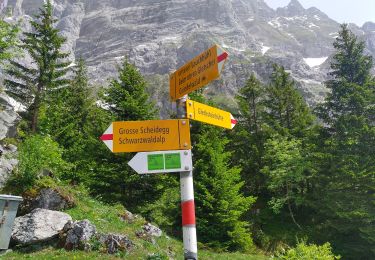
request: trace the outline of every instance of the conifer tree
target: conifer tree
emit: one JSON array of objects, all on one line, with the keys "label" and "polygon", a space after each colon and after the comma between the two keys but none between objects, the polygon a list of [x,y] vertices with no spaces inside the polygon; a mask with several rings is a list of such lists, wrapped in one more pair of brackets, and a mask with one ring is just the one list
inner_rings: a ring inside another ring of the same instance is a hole
[{"label": "conifer tree", "polygon": [[305,131],[312,125],[313,119],[312,115],[302,97],[295,88],[295,82],[291,79],[289,74],[285,71],[284,67],[274,64],[270,83],[266,88],[266,97],[264,101],[265,110],[264,111],[264,117],[268,126],[272,130],[271,132],[283,135],[291,135],[297,137],[303,137]]},{"label": "conifer tree", "polygon": [[76,66],[72,68],[73,76],[68,85],[55,91],[50,95],[54,102],[52,102],[43,106],[41,119],[40,128],[43,133],[51,135],[61,146],[67,148],[81,138],[83,138],[83,128],[86,123],[89,110],[94,104],[95,102],[88,84],[87,68],[83,60],[79,59]]},{"label": "conifer tree", "polygon": [[[53,102],[42,106],[41,111],[39,130],[44,134],[48,134],[64,148],[63,158],[75,165],[74,172],[66,177],[75,182],[79,182],[88,178],[88,173],[96,161],[102,146],[102,142],[97,138],[108,125],[111,120],[107,112],[96,104],[90,87],[88,83],[87,69],[83,59],[79,59],[76,66],[72,68],[73,75],[67,86],[59,89],[51,95]],[[103,148],[103,153],[108,151]]]},{"label": "conifer tree", "polygon": [[326,86],[332,91],[328,95],[325,101],[318,109],[318,113],[328,127],[327,130],[331,129],[333,135],[336,131],[335,126],[343,116],[358,115],[362,115],[368,118],[372,115],[369,110],[373,104],[371,99],[374,93],[373,80],[370,71],[373,65],[372,57],[364,54],[365,42],[358,42],[357,38],[348,28],[345,23],[341,28],[339,35],[334,43],[336,51],[331,64],[331,72],[329,73],[332,79],[327,81]]},{"label": "conifer tree", "polygon": [[238,94],[236,97],[239,106],[241,119],[239,118],[244,125],[246,125],[249,132],[256,135],[260,132],[262,127],[261,122],[262,104],[260,104],[261,96],[264,92],[264,88],[259,80],[252,74],[246,83],[244,87],[240,89]]},{"label": "conifer tree", "polygon": [[[222,129],[216,127],[194,122],[192,131],[192,140],[194,140],[193,152],[195,161],[194,164],[194,183],[198,236],[202,242],[214,247],[224,249],[248,251],[253,249],[251,234],[249,230],[249,223],[243,220],[245,215],[255,201],[255,198],[250,196],[244,196],[241,190],[244,183],[241,179],[239,167],[230,167],[229,162],[232,154],[225,149],[229,141]],[[193,98],[198,100],[204,103],[204,99],[198,95]]]},{"label": "conifer tree", "polygon": [[265,143],[264,164],[265,166],[260,171],[268,177],[266,184],[272,196],[268,203],[274,212],[278,214],[282,211],[283,207],[287,206],[288,212],[294,224],[300,229],[302,229],[301,225],[297,222],[293,207],[298,207],[303,206],[306,200],[305,196],[308,186],[309,171],[311,167],[311,161],[302,145],[302,141],[295,138],[289,138],[278,135],[274,135]]},{"label": "conifer tree", "polygon": [[264,144],[267,138],[267,134],[264,129],[264,120],[263,116],[264,106],[261,101],[264,97],[265,91],[264,87],[259,80],[258,81],[253,73],[246,82],[245,86],[240,89],[236,97],[239,109],[239,113],[236,116],[238,122],[236,126],[231,132],[232,139],[230,144],[230,148],[233,152],[233,163],[241,166],[242,170],[242,178],[245,182],[243,189],[246,194],[259,195],[264,185],[264,181],[263,174],[259,173],[263,165],[262,159],[264,151]]},{"label": "conifer tree", "polygon": [[[122,202],[125,206],[131,210],[140,211],[142,207],[155,201],[161,196],[164,186],[163,181],[166,176],[160,175],[152,176],[136,174],[127,164],[134,155],[130,153],[122,154],[112,154],[107,151],[102,158],[98,159],[99,162],[96,168],[90,185],[93,191],[105,200],[112,201],[116,200]],[[140,72],[131,64],[125,59],[119,69],[119,77],[111,81],[109,88],[104,91],[103,98],[104,102],[112,116],[112,121],[133,121],[154,119],[156,116],[156,110],[146,91],[146,83]]]},{"label": "conifer tree", "polygon": [[322,141],[319,147],[321,158],[317,163],[319,167],[319,174],[316,181],[316,199],[320,201],[314,205],[320,214],[321,228],[318,232],[324,232],[325,236],[331,240],[334,247],[348,259],[370,259],[375,258],[375,202],[375,127],[374,123],[375,83],[370,72],[373,63],[370,56],[365,55],[363,42],[359,42],[356,36],[343,24],[334,45],[336,53],[333,57],[330,74],[332,78],[326,84],[331,91],[326,100],[318,109],[318,114],[324,123],[320,137]]},{"label": "conifer tree", "polygon": [[24,32],[20,47],[32,58],[32,65],[28,66],[18,61],[11,61],[12,68],[5,70],[9,77],[5,80],[6,91],[13,97],[27,106],[28,110],[28,119],[31,132],[35,133],[38,129],[40,107],[49,99],[49,95],[55,90],[65,85],[69,82],[65,77],[70,63],[65,61],[69,54],[61,51],[61,47],[65,43],[66,39],[59,35],[59,30],[54,27],[57,20],[53,18],[53,8],[50,0],[48,0],[43,6],[38,14],[35,21],[31,21],[32,32]]},{"label": "conifer tree", "polygon": [[[304,206],[302,202],[305,198],[308,185],[308,180],[313,171],[310,169],[311,163],[311,156],[309,156],[311,149],[310,138],[316,130],[313,123],[314,118],[302,97],[295,88],[295,84],[283,67],[275,64],[270,83],[266,86],[265,97],[262,102],[264,106],[263,113],[264,123],[264,127],[267,134],[267,139],[264,143],[263,164],[261,171],[266,179],[265,182],[268,192],[264,192],[265,197],[269,199],[268,203],[275,212],[278,213],[284,210],[284,206],[294,224],[301,230],[301,227],[298,221],[302,214],[300,207]],[[294,214],[298,210],[300,214]]]},{"label": "conifer tree", "polygon": [[115,118],[117,120],[125,121],[124,120],[132,121],[152,119],[156,117],[156,112],[155,105],[149,100],[149,96],[146,90],[146,82],[142,76],[132,64],[130,64],[126,59],[122,64],[122,66],[119,70],[119,78],[111,81],[110,87],[106,92],[103,100],[109,104],[109,110]]}]

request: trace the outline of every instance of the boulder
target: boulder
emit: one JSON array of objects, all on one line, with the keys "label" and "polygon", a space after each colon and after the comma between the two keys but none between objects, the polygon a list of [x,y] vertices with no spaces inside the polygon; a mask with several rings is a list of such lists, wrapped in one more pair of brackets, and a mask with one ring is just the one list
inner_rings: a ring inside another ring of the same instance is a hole
[{"label": "boulder", "polygon": [[135,232],[136,236],[152,243],[152,244],[156,244],[155,237],[159,237],[162,235],[162,231],[157,227],[153,225],[150,223],[146,223],[142,228],[142,229]]},{"label": "boulder", "polygon": [[135,220],[137,216],[130,212],[131,211],[125,210],[126,211],[122,214],[120,214],[120,219],[128,223],[131,223],[135,221],[133,220]]},{"label": "boulder", "polygon": [[90,249],[91,247],[89,243],[90,239],[96,234],[96,227],[89,220],[85,219],[86,220],[71,222],[66,223],[60,236],[65,241],[63,247],[68,250],[79,249],[83,249],[86,251]]},{"label": "boulder", "polygon": [[39,194],[35,199],[32,204],[33,209],[35,208],[39,208],[53,210],[59,211],[68,208],[69,204],[69,200],[68,202],[63,196],[61,196],[59,192],[53,189],[49,188],[45,188],[40,191]]},{"label": "boulder", "polygon": [[160,237],[162,234],[162,230],[157,227],[151,224],[152,223],[148,223],[143,226],[143,232],[150,236],[156,237]]},{"label": "boulder", "polygon": [[32,212],[26,215],[16,218],[14,224],[13,231],[11,237],[12,241],[18,244],[25,245],[38,243],[48,241],[58,236],[59,233],[64,227],[67,222],[72,220],[71,216],[65,213],[61,212],[44,209],[34,209]]},{"label": "boulder", "polygon": [[115,234],[100,234],[98,237],[99,242],[105,246],[107,250],[107,253],[112,254],[116,253],[119,251],[129,251],[134,247],[134,243],[125,235]]},{"label": "boulder", "polygon": [[37,208],[59,211],[72,207],[75,204],[72,198],[68,196],[62,196],[58,190],[50,188],[44,188],[37,192],[36,197],[34,194],[28,195],[30,194],[25,193],[23,202],[19,205],[19,215],[24,215],[29,213],[33,210]]}]

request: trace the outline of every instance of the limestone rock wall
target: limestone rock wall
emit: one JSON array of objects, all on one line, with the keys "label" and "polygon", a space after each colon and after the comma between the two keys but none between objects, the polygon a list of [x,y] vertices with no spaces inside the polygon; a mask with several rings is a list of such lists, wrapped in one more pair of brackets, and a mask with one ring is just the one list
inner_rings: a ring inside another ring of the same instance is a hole
[{"label": "limestone rock wall", "polygon": [[[304,9],[297,0],[293,0],[288,6],[273,10],[262,0],[85,0],[53,0],[55,16],[59,19],[58,27],[68,39],[65,49],[71,51],[71,59],[82,57],[88,62],[90,78],[95,85],[108,85],[108,78],[115,76],[117,64],[125,57],[135,64],[150,80],[152,91],[163,111],[166,110],[168,86],[168,74],[214,43],[224,48],[230,55],[221,79],[209,86],[206,91],[208,95],[223,95],[232,97],[243,84],[247,76],[253,71],[266,82],[273,62],[279,62],[291,73],[308,102],[314,104],[321,101],[326,91],[321,82],[325,80],[328,66],[309,66],[304,59],[328,57],[333,53],[332,43],[337,35],[339,24],[331,19],[326,14],[315,8]],[[12,14],[14,19],[28,17],[36,13],[43,0],[8,0],[8,8],[13,10]],[[360,28],[353,25],[356,33],[362,34],[367,44],[369,53],[375,56],[373,31],[369,30],[370,25]]]}]

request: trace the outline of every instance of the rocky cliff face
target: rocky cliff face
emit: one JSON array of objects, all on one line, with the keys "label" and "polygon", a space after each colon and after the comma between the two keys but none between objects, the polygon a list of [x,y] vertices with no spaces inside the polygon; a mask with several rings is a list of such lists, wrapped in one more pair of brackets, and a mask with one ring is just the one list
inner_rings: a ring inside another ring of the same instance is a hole
[{"label": "rocky cliff face", "polygon": [[17,149],[14,145],[8,144],[3,144],[2,140],[7,137],[10,138],[16,136],[16,126],[20,118],[16,111],[22,110],[24,108],[12,99],[3,93],[2,94],[0,88],[0,189],[2,188],[10,176],[14,168],[18,164],[17,155]]},{"label": "rocky cliff face", "polygon": [[19,118],[18,114],[15,111],[19,109],[19,105],[15,104],[17,103],[12,99],[3,93],[0,92],[0,140],[6,137],[14,137],[16,132],[15,126],[18,122]]},{"label": "rocky cliff face", "polygon": [[375,51],[375,23],[371,22],[366,22],[362,27],[363,33],[364,31],[363,39],[365,40],[367,48],[370,54],[372,54],[374,57]]},{"label": "rocky cliff face", "polygon": [[[168,97],[168,74],[214,43],[224,48],[230,55],[221,78],[206,89],[207,95],[225,98],[227,102],[244,83],[252,71],[266,82],[273,62],[281,63],[291,72],[307,101],[311,104],[321,101],[326,91],[321,82],[325,80],[327,69],[324,62],[333,52],[332,44],[339,28],[338,24],[316,8],[304,9],[297,0],[292,0],[288,6],[274,10],[267,6],[263,0],[81,0],[54,0],[54,11],[59,20],[58,26],[63,34],[69,39],[65,47],[72,52],[72,58],[82,57],[88,62],[90,77],[94,84],[107,84],[107,79],[116,75],[116,66],[125,56],[136,64],[151,82],[152,95],[164,109],[169,106]],[[11,19],[28,18],[35,13],[44,0],[8,0],[8,9],[13,10]],[[369,53],[375,56],[375,32],[373,23],[367,23],[361,28],[352,26],[356,33],[366,41]]]}]

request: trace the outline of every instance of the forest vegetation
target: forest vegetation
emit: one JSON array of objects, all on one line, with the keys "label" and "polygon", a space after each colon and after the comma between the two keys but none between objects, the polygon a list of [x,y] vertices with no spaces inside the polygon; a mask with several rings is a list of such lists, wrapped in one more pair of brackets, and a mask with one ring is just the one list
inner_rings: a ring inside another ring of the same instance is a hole
[{"label": "forest vegetation", "polygon": [[[283,259],[375,259],[375,79],[371,72],[373,61],[365,52],[363,43],[343,24],[334,43],[335,52],[330,65],[329,80],[324,83],[330,91],[323,103],[313,108],[307,105],[291,76],[282,66],[275,64],[268,83],[261,82],[253,73],[236,95],[237,109],[231,112],[239,121],[232,131],[191,121],[192,151],[194,155],[194,181],[198,238],[200,247],[222,252],[262,253]],[[17,26],[0,21],[0,59],[6,75],[2,88],[12,97],[26,106],[14,141],[19,147],[19,164],[3,191],[21,195],[29,191],[46,178],[55,185],[82,187],[94,198],[107,205],[121,205],[130,211],[139,214],[158,225],[171,236],[180,239],[181,230],[179,178],[176,174],[138,175],[126,164],[135,154],[114,154],[98,139],[111,122],[118,121],[158,119],[158,112],[150,97],[147,82],[137,68],[125,58],[118,67],[118,77],[111,80],[109,85],[94,93],[89,81],[84,59],[79,59],[74,66],[62,48],[67,39],[61,36],[52,15],[52,5],[48,0],[31,23],[32,32],[20,32]],[[190,95],[190,99],[216,106],[212,100],[207,100],[200,90]],[[21,59],[26,55],[32,58],[32,65],[25,65]],[[47,168],[53,176],[41,177],[39,172]]]}]

